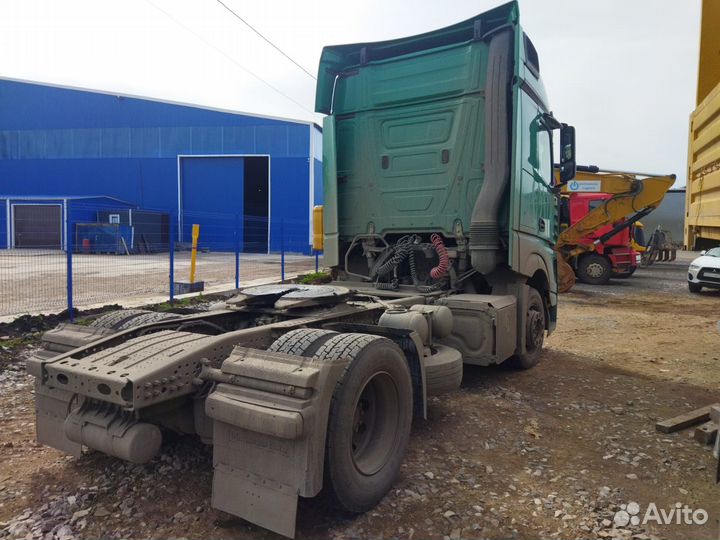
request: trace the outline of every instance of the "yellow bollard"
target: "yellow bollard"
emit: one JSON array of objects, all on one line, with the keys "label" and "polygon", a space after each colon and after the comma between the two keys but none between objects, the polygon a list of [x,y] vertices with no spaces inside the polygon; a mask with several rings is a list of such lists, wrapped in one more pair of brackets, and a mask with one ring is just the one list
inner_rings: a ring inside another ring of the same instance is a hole
[{"label": "yellow bollard", "polygon": [[313,222],[312,224],[313,230],[312,245],[312,249],[316,251],[323,251],[324,245],[323,215],[323,205],[317,205],[313,207],[312,218]]},{"label": "yellow bollard", "polygon": [[196,265],[197,247],[199,235],[199,224],[193,224],[192,231],[192,245],[191,256],[190,279],[191,284],[195,282]]}]

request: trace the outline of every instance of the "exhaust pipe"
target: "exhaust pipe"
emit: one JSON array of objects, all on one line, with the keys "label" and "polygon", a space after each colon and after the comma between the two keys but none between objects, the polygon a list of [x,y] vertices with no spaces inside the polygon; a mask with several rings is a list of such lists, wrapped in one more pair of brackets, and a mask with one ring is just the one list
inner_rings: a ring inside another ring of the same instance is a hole
[{"label": "exhaust pipe", "polygon": [[490,42],[488,57],[487,80],[485,90],[485,168],[484,181],[475,204],[471,218],[469,247],[473,269],[485,275],[494,270],[501,260],[498,220],[498,212],[502,197],[509,183],[509,155],[510,147],[508,103],[509,94],[508,89],[513,70],[513,60],[512,31],[508,29],[496,34]]}]

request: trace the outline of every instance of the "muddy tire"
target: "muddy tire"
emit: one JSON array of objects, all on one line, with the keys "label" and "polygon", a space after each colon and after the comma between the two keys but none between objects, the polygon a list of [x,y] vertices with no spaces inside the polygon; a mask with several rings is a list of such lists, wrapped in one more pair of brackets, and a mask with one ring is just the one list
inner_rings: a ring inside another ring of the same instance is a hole
[{"label": "muddy tire", "polygon": [[508,366],[515,369],[529,369],[535,366],[539,362],[544,340],[546,324],[546,314],[544,305],[540,293],[534,288],[529,288],[528,301],[525,319],[525,341],[526,353],[515,355],[507,361]]},{"label": "muddy tire", "polygon": [[127,320],[149,312],[145,310],[131,309],[119,310],[109,312],[102,315],[97,318],[90,323],[89,326],[94,327],[106,328],[115,330],[119,329],[120,325]]},{"label": "muddy tire", "polygon": [[688,284],[689,292],[694,293],[700,293],[702,289],[701,285],[690,282],[688,282]]},{"label": "muddy tire", "polygon": [[413,398],[411,376],[405,356],[399,347],[389,339],[365,334],[340,334],[333,337],[320,347],[315,356],[326,359],[347,359],[351,361],[335,386],[329,413],[325,461],[325,491],[340,509],[356,513],[362,513],[374,507],[391,488],[397,477],[407,448],[412,420],[412,406]]},{"label": "muddy tire", "polygon": [[138,326],[166,320],[176,319],[180,317],[176,314],[134,309],[129,309],[125,310],[117,310],[102,315],[90,323],[91,327],[107,328],[118,331],[125,330]]},{"label": "muddy tire", "polygon": [[434,354],[425,360],[425,376],[426,392],[428,396],[432,396],[441,395],[455,390],[461,386],[463,374],[463,360],[460,352],[450,347],[439,345],[435,345],[435,349]]},{"label": "muddy tire", "polygon": [[337,335],[337,332],[319,329],[301,328],[289,332],[279,337],[268,349],[270,351],[309,357],[313,356],[318,349],[326,342],[333,337]]},{"label": "muddy tire", "polygon": [[147,324],[172,320],[180,318],[180,315],[176,314],[150,311],[151,312],[142,313],[124,321],[123,323],[119,325],[118,330],[125,330]]},{"label": "muddy tire", "polygon": [[579,279],[584,283],[596,285],[601,285],[608,282],[612,273],[612,267],[608,259],[596,253],[589,253],[582,256],[578,262],[577,273]]}]

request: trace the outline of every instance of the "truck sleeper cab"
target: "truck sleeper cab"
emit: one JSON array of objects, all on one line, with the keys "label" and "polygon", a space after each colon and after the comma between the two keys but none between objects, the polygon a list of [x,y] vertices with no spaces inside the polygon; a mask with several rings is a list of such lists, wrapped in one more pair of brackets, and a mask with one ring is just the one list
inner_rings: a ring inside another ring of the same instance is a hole
[{"label": "truck sleeper cab", "polygon": [[556,322],[557,290],[555,242],[558,232],[558,201],[554,191],[552,130],[561,129],[561,181],[566,181],[574,175],[574,130],[557,122],[549,112],[535,48],[519,26],[517,3],[509,3],[457,25],[419,36],[384,42],[325,47],[321,57],[316,96],[316,111],[328,114],[324,121],[324,256],[339,281],[368,284],[380,294],[389,291],[445,291],[514,296],[518,303],[517,349],[520,356],[526,352],[525,337],[529,330],[535,343],[541,332],[530,307],[530,298],[540,297],[543,331],[552,331]]}]

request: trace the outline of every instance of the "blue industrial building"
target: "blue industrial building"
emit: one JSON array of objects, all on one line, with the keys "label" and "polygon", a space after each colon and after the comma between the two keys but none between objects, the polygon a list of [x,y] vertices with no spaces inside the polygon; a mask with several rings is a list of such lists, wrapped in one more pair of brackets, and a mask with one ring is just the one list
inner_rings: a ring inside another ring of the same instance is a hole
[{"label": "blue industrial building", "polygon": [[307,252],[311,241],[311,207],[322,202],[321,130],[315,124],[102,93],[4,79],[0,79],[0,247],[34,247],[28,238],[18,234],[19,219],[47,223],[56,228],[44,237],[61,237],[59,248],[65,246],[67,221],[105,219],[110,208],[166,212],[173,223],[178,223],[177,238],[189,242],[192,223],[201,224],[201,245],[216,250],[231,249],[239,243],[244,251],[268,252],[284,249]]}]

